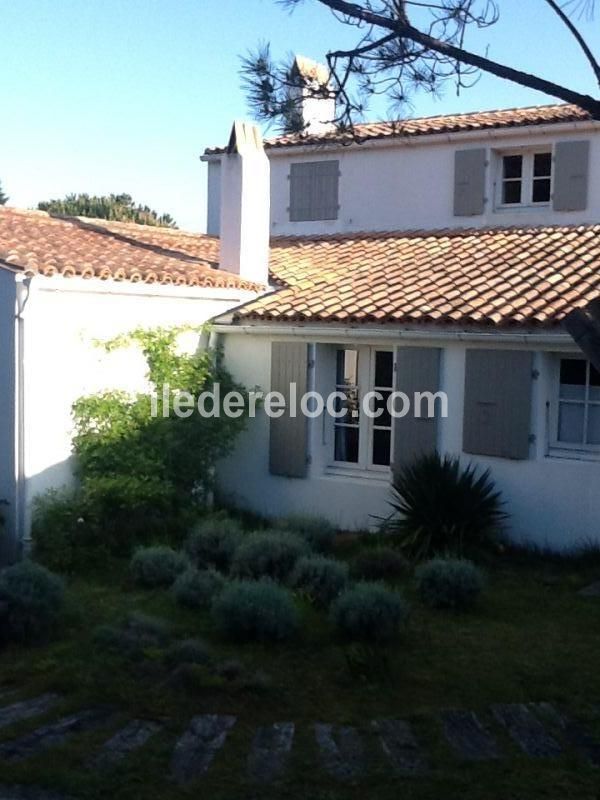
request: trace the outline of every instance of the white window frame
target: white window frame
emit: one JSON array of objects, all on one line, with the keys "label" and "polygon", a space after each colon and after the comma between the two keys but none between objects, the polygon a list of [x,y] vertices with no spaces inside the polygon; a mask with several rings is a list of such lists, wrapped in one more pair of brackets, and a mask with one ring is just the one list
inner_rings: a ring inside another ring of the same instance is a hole
[{"label": "white window frame", "polygon": [[[559,425],[559,411],[560,403],[570,403],[584,406],[584,436],[587,431],[587,417],[589,405],[600,406],[600,401],[589,401],[589,377],[590,361],[581,355],[576,353],[558,353],[553,360],[552,371],[552,382],[553,394],[551,403],[549,448],[550,455],[567,454],[574,456],[580,455],[592,455],[600,457],[600,444],[573,443],[561,441],[558,437]],[[585,394],[584,400],[580,401],[574,400],[565,400],[560,398],[560,368],[562,359],[578,360],[585,361],[587,366]]]},{"label": "white window frame", "polygon": [[[552,147],[542,146],[533,148],[519,148],[496,151],[496,174],[494,191],[495,199],[495,209],[499,211],[506,211],[522,209],[528,209],[549,208],[551,205],[554,187],[554,180],[555,168],[553,151]],[[503,203],[504,171],[504,157],[522,156],[521,203]],[[550,196],[547,201],[533,202],[534,174],[534,159],[537,154],[549,154],[551,161],[551,176],[538,176],[538,179],[550,178]]]},{"label": "white window frame", "polygon": [[[363,399],[366,393],[372,391],[393,391],[395,387],[378,387],[374,386],[375,376],[375,352],[388,352],[392,354],[393,364],[391,377],[395,380],[396,368],[395,352],[393,347],[377,346],[360,346],[356,347],[340,344],[335,346],[335,350],[351,349],[357,351],[358,361],[358,383],[357,387],[360,412],[359,417],[359,455],[358,462],[335,461],[335,424],[342,424],[330,416],[330,425],[331,429],[329,467],[341,471],[361,472],[371,474],[390,475],[394,459],[394,420],[390,429],[390,465],[380,465],[372,463],[372,456],[374,436],[374,429],[387,426],[377,426],[377,418],[371,418],[365,415],[362,409]],[[332,384],[337,392],[339,386]],[[333,360],[335,369],[336,359]],[[333,379],[334,383],[337,375]]]}]

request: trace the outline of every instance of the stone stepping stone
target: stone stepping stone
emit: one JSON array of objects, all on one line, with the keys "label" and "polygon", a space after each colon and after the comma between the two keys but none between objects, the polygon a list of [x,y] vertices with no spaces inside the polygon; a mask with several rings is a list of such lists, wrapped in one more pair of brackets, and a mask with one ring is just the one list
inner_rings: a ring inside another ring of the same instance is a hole
[{"label": "stone stepping stone", "polygon": [[146,742],[162,728],[160,723],[150,720],[136,720],[131,721],[103,744],[101,752],[89,762],[90,767],[103,768],[118,763],[132,752],[144,746]]},{"label": "stone stepping stone", "polygon": [[13,740],[0,744],[0,760],[15,762],[21,761],[46,749],[63,744],[69,736],[75,733],[82,733],[92,730],[100,725],[107,719],[109,712],[105,709],[89,709],[64,717],[54,722],[38,728],[30,733]]},{"label": "stone stepping stone", "polygon": [[408,722],[401,720],[373,720],[370,725],[378,735],[382,749],[395,771],[400,774],[423,774],[427,769],[427,760],[416,739]]},{"label": "stone stepping stone", "polygon": [[188,729],[177,742],[171,760],[171,772],[173,780],[181,785],[185,784],[201,776],[207,771],[215,756],[223,745],[231,728],[235,725],[237,717],[228,715],[201,715],[193,718]]},{"label": "stone stepping stone", "polygon": [[578,723],[569,718],[559,711],[551,704],[547,702],[529,704],[531,708],[558,728],[572,747],[576,750],[594,767],[600,767],[600,744]]},{"label": "stone stepping stone", "polygon": [[7,785],[0,785],[0,800],[68,800],[68,798],[62,794],[46,790],[31,786]]},{"label": "stone stepping stone", "polygon": [[579,590],[578,595],[585,597],[600,597],[600,581],[597,581]]},{"label": "stone stepping stone", "polygon": [[473,711],[447,710],[441,713],[441,720],[445,736],[449,743],[460,757],[469,761],[482,761],[500,758],[500,753],[494,739]]},{"label": "stone stepping stone", "polygon": [[339,780],[349,780],[359,777],[364,771],[364,750],[361,738],[354,727],[342,726],[334,726],[329,724],[317,723],[315,727],[315,736],[319,751],[320,759],[323,766],[328,773]]},{"label": "stone stepping stone", "polygon": [[292,747],[295,730],[294,722],[281,722],[258,728],[254,737],[248,759],[247,767],[249,777],[256,782],[269,783],[282,775],[285,770],[290,752]]},{"label": "stone stepping stone", "polygon": [[41,715],[52,708],[59,701],[59,696],[52,693],[47,693],[37,697],[13,703],[13,704],[0,708],[0,729],[7,727],[15,723],[37,716]]},{"label": "stone stepping stone", "polygon": [[511,737],[523,751],[527,755],[534,758],[544,758],[558,756],[562,751],[560,744],[548,734],[540,721],[525,704],[497,704],[490,707],[495,718],[508,732]]}]

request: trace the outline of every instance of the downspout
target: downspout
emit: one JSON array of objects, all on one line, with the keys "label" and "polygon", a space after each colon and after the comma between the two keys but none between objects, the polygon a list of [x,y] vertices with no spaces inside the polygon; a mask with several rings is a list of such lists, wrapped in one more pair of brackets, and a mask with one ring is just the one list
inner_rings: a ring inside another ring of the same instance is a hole
[{"label": "downspout", "polygon": [[28,552],[31,543],[29,535],[25,535],[25,515],[26,507],[25,484],[25,368],[24,364],[25,346],[25,320],[23,316],[30,294],[32,277],[26,277],[21,281],[17,281],[16,296],[16,345],[15,349],[16,373],[15,425],[16,429],[16,477],[15,530],[17,542],[17,553],[19,557]]}]

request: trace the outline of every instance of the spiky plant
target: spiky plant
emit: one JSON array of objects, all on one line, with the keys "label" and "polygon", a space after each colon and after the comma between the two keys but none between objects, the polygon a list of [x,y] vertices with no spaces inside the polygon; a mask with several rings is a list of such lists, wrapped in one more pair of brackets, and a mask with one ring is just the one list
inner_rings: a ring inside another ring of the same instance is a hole
[{"label": "spiky plant", "polygon": [[496,490],[488,469],[478,474],[478,468],[471,463],[462,468],[458,458],[435,453],[422,456],[402,468],[394,477],[390,504],[393,510],[392,516],[382,524],[385,532],[398,535],[400,546],[409,557],[418,560],[440,554],[464,555],[478,552],[492,544],[497,538],[508,515],[504,511],[500,492]]}]

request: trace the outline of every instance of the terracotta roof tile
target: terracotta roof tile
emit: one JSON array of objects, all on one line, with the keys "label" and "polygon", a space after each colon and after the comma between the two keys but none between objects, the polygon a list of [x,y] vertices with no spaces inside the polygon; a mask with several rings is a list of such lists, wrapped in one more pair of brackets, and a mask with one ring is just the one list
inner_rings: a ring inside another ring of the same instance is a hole
[{"label": "terracotta roof tile", "polygon": [[[271,321],[297,319],[314,322],[432,323],[510,325],[557,325],[568,311],[600,295],[600,225],[519,228],[500,228],[398,233],[369,233],[320,237],[274,238],[271,244],[270,264],[272,277],[281,288],[275,292],[252,301],[235,312],[234,322],[253,320]],[[557,249],[563,249],[564,257],[556,258]]]},{"label": "terracotta roof tile", "polygon": [[[402,138],[426,135],[530,126],[585,121],[591,120],[590,114],[577,106],[566,104],[549,105],[496,110],[390,121],[359,123],[355,125],[353,130],[340,130],[316,135],[304,133],[288,134],[265,140],[266,149],[312,145],[335,144],[347,144],[387,138]],[[205,155],[224,153],[224,147],[206,148]]]},{"label": "terracotta roof tile", "polygon": [[26,211],[0,206],[0,261],[32,274],[92,277],[122,281],[258,290],[262,287],[244,280],[229,272],[218,269],[219,241],[213,237],[174,230],[134,224],[77,218],[60,218],[38,211]]}]

